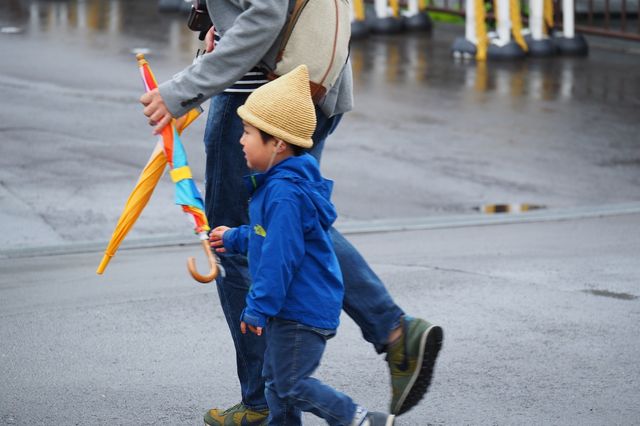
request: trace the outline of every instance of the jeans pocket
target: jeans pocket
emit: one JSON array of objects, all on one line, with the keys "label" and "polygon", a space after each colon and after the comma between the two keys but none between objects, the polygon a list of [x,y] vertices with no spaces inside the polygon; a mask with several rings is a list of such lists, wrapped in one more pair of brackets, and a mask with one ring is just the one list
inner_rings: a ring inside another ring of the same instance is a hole
[{"label": "jeans pocket", "polygon": [[330,339],[336,335],[336,329],[324,329],[316,327],[306,326],[302,326],[309,330],[321,336],[326,340]]}]

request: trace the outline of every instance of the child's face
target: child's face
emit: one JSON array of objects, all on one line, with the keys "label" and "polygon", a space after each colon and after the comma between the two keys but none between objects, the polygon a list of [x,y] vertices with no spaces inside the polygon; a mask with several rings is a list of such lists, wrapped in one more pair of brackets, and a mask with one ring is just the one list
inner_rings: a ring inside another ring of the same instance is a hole
[{"label": "child's face", "polygon": [[259,129],[243,121],[243,134],[239,142],[243,146],[243,150],[248,168],[262,172],[266,171],[276,149],[275,144],[275,139],[271,139],[265,143],[262,138]]},{"label": "child's face", "polygon": [[259,130],[250,124],[243,121],[244,130],[240,139],[240,144],[244,153],[244,157],[247,161],[247,165],[251,169],[261,172],[266,171],[272,159],[273,155],[276,150],[276,142],[274,138],[264,142]]}]

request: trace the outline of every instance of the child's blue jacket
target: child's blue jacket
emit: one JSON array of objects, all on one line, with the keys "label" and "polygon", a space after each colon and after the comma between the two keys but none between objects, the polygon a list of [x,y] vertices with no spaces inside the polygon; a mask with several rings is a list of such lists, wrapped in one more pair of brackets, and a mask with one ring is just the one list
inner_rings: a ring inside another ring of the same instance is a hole
[{"label": "child's blue jacket", "polygon": [[252,284],[246,300],[246,307],[240,319],[248,324],[264,327],[268,318],[273,317],[295,321],[309,326],[327,329],[337,329],[344,293],[341,272],[328,231],[337,216],[335,208],[330,200],[333,183],[321,176],[317,161],[309,154],[287,158],[265,173],[251,175],[246,178],[252,197],[249,206],[250,224],[231,229],[224,233],[223,239],[224,247],[231,253],[239,253],[248,255]]}]

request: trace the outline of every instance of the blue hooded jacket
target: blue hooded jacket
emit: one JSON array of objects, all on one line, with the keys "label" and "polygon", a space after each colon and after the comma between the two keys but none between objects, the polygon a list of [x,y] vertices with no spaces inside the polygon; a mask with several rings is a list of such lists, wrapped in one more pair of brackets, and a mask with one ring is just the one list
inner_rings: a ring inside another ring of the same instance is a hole
[{"label": "blue hooded jacket", "polygon": [[344,291],[341,272],[328,231],[337,216],[335,209],[330,199],[333,183],[321,176],[317,161],[309,154],[287,158],[264,173],[251,175],[245,178],[249,186],[252,197],[249,206],[250,225],[245,225],[225,231],[223,239],[224,247],[231,253],[240,253],[248,256],[252,283],[241,319],[248,324],[264,327],[268,318],[273,317],[295,321],[310,326],[326,329],[334,329],[338,326]]}]

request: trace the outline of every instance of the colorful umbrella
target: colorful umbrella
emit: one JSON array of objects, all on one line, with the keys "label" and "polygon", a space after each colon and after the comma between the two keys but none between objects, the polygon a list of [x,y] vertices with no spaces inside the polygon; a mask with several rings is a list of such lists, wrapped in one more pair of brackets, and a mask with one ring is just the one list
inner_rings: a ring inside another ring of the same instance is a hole
[{"label": "colorful umbrella", "polygon": [[[209,273],[204,276],[197,272],[194,258],[188,258],[188,268],[192,276],[199,282],[206,283],[213,281],[218,273],[218,267],[216,259],[212,252],[208,242],[208,232],[210,228],[204,210],[203,200],[193,180],[191,172],[187,162],[186,153],[179,137],[181,131],[189,125],[200,113],[202,109],[198,108],[192,110],[184,116],[176,120],[172,120],[163,130],[160,138],[147,164],[143,170],[136,185],[131,193],[119,220],[97,271],[98,274],[102,274],[110,260],[148,202],[167,164],[170,166],[170,175],[176,186],[175,201],[193,221],[195,232],[199,237],[211,268]],[[137,57],[146,92],[157,88],[157,82],[144,56],[140,53]]]}]

